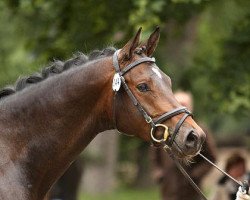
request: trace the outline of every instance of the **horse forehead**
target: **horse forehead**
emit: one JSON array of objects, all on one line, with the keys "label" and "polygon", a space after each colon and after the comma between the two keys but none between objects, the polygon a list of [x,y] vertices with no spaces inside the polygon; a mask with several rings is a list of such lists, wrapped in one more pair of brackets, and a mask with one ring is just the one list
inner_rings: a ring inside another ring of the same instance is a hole
[{"label": "horse forehead", "polygon": [[154,71],[152,72],[158,76],[158,78],[162,79],[162,75],[159,69],[153,66],[152,65],[151,70]]}]

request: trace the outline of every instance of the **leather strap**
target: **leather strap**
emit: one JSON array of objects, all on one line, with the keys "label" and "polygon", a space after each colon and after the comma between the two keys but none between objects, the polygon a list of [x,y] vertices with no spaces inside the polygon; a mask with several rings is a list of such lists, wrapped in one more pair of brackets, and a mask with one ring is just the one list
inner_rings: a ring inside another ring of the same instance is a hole
[{"label": "leather strap", "polygon": [[175,127],[175,129],[173,133],[170,137],[170,140],[168,145],[171,147],[178,132],[180,128],[184,122],[187,117],[191,115],[188,113],[186,113],[178,122]]},{"label": "leather strap", "polygon": [[116,109],[116,99],[117,93],[115,90],[113,97],[113,124],[115,129],[119,132],[119,130],[117,129],[116,114],[115,107]]},{"label": "leather strap", "polygon": [[122,75],[122,76],[126,74],[124,73],[126,73],[132,69],[136,66],[142,63],[146,62],[150,62],[155,63],[155,59],[154,58],[144,57],[146,58],[141,58],[138,60],[137,60],[134,62],[128,65],[123,69],[121,70],[120,75]]},{"label": "leather strap", "polygon": [[125,90],[133,103],[137,108],[143,116],[147,123],[148,123],[153,127],[155,126],[152,119],[143,108],[139,102],[133,94],[132,91],[131,91],[126,83],[124,78],[122,77],[121,76],[122,84],[122,85]]},{"label": "leather strap", "polygon": [[155,124],[162,123],[162,122],[167,120],[173,117],[182,113],[190,113],[191,116],[191,112],[188,111],[186,107],[180,107],[166,113],[165,113],[159,117],[155,119],[154,118],[154,122]]}]

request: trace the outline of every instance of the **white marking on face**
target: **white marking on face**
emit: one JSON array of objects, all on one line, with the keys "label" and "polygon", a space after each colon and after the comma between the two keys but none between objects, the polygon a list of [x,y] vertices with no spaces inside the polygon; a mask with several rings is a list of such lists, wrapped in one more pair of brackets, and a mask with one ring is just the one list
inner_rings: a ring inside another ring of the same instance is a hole
[{"label": "white marking on face", "polygon": [[161,79],[162,79],[162,76],[160,72],[157,68],[153,67],[152,66],[152,71],[154,71],[157,76]]}]

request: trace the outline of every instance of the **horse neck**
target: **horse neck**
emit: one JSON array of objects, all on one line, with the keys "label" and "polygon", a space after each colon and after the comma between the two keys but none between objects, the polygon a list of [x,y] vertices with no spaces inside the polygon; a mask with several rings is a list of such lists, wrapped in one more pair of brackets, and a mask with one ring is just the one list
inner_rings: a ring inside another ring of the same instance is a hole
[{"label": "horse neck", "polygon": [[[112,128],[112,91],[111,87],[113,71],[112,58],[106,58],[97,60],[80,67],[50,78],[48,80],[32,86],[21,92],[9,97],[2,105],[2,110],[5,110],[4,121],[10,123],[0,124],[7,135],[12,131],[12,136],[9,141],[16,148],[11,150],[11,157],[15,157],[19,167],[26,169],[27,173],[25,178],[28,185],[33,185],[30,189],[39,194],[36,198],[42,197],[54,182],[64,171],[67,167],[98,133]],[[15,122],[17,127],[11,128]],[[25,166],[19,164],[25,162]]]}]

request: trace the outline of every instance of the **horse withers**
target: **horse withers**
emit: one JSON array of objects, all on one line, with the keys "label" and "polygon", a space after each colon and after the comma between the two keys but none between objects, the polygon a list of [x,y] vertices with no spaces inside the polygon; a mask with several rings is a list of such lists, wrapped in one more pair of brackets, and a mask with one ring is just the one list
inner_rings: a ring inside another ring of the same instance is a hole
[{"label": "horse withers", "polygon": [[155,60],[151,57],[159,41],[159,28],[157,28],[145,43],[139,44],[141,28],[137,33],[122,49],[116,51],[104,49],[101,53],[93,54],[92,59],[82,56],[74,58],[65,63],[60,62],[50,68],[48,73],[43,70],[41,74],[22,79],[15,87],[6,89],[1,92],[2,97],[0,101],[0,184],[0,200],[42,200],[55,182],[98,133],[115,128],[129,135],[134,135],[146,141],[153,141],[156,146],[168,145],[172,152],[180,159],[186,159],[196,155],[199,151],[205,138],[205,134],[192,118],[190,112],[185,108],[181,107],[172,94],[171,85],[171,79],[156,66]]}]

